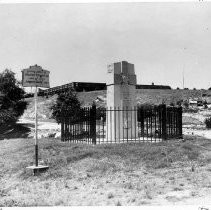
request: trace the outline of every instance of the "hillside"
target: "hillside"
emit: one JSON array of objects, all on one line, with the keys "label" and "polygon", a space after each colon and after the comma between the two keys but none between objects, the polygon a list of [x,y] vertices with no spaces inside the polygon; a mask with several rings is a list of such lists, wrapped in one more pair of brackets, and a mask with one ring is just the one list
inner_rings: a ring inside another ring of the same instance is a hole
[{"label": "hillside", "polygon": [[[137,94],[136,98],[137,100],[137,104],[144,104],[148,103],[153,104],[159,104],[163,102],[169,104],[173,102],[175,105],[177,101],[182,100],[186,100],[189,98],[200,98],[203,93],[211,93],[211,91],[191,90],[162,90],[145,89],[141,90],[137,90]],[[91,106],[93,102],[94,100],[99,108],[99,106],[105,107],[106,105],[106,90],[102,91],[82,92],[78,92],[78,97],[83,106]],[[48,98],[42,97],[38,97],[38,116],[39,120],[45,120],[43,121],[49,120],[52,112],[51,112],[50,108],[56,101],[57,96],[56,95]],[[29,98],[26,100],[30,103],[29,104],[27,109],[22,117],[22,118],[27,119],[34,119],[34,102],[33,98]]]},{"label": "hillside", "polygon": [[[51,114],[52,112],[50,108],[56,101],[57,96],[51,96],[53,97],[46,98],[42,97],[38,97],[38,115],[38,119],[40,120],[49,121],[51,116]],[[27,108],[21,118],[24,119],[34,119],[35,115],[34,110],[34,98],[28,98],[25,100],[29,103],[28,104]]]},{"label": "hillside", "polygon": [[[201,90],[169,90],[149,89],[138,89],[140,90],[136,90],[137,96],[136,94],[137,103],[140,104],[144,104],[148,103],[153,104],[159,104],[163,102],[163,101],[168,104],[172,103],[171,102],[175,103],[180,100],[186,100],[190,98],[201,98],[202,93],[211,93],[211,91]],[[78,93],[78,96],[81,102],[85,105],[91,105],[93,101],[97,99],[97,97],[101,97],[106,98],[106,90],[102,91],[82,92]],[[106,104],[106,102],[102,104]]]}]

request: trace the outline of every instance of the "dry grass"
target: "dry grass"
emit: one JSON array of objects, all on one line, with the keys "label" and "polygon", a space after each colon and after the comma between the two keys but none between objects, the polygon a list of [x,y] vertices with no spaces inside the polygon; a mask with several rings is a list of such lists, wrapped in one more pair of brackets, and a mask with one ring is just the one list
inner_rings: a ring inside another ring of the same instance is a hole
[{"label": "dry grass", "polygon": [[[186,100],[191,97],[192,98],[200,98],[202,94],[202,92],[205,93],[210,93],[211,91],[205,90],[204,91],[198,90],[176,90],[148,89],[138,89],[136,90],[136,94],[137,102],[138,102],[142,104],[148,103],[149,104],[159,104],[163,102],[163,101],[168,104],[172,103],[172,102],[176,104],[177,101],[182,100]],[[106,97],[106,90],[102,91],[99,91],[83,92],[78,93],[79,98],[81,102],[82,102],[86,105],[91,105],[93,101],[98,97],[96,96],[101,96]]]},{"label": "dry grass", "polygon": [[[168,204],[184,202],[187,200],[195,199],[202,195],[210,195],[211,189],[211,182],[210,178],[211,168],[211,156],[207,148],[211,148],[211,144],[210,140],[189,138],[186,142],[182,142],[174,141],[166,143],[152,144],[129,144],[107,145],[82,145],[63,143],[58,140],[40,140],[39,149],[41,161],[50,166],[49,170],[46,172],[34,177],[31,171],[25,168],[33,163],[33,157],[34,153],[33,140],[27,139],[5,140],[0,142],[0,175],[1,179],[0,202],[0,206],[36,206],[79,205],[136,205],[159,204]],[[189,195],[182,196],[187,190]],[[174,191],[178,195],[171,195]]]}]

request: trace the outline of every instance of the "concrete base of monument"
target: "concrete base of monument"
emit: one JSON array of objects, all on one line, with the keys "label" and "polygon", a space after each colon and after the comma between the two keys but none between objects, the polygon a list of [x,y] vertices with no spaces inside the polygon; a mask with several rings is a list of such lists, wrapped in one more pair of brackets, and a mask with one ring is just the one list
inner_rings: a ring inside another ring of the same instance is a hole
[{"label": "concrete base of monument", "polygon": [[97,138],[96,141],[97,144],[106,143],[158,143],[163,141],[163,139],[159,138],[145,138],[141,137],[139,138],[132,138],[117,139],[101,138]]},{"label": "concrete base of monument", "polygon": [[48,168],[49,170],[49,166],[41,165],[37,165],[39,166],[32,165],[34,166],[30,166],[26,168],[29,169],[33,171],[33,175],[36,175],[40,173],[45,172]]}]

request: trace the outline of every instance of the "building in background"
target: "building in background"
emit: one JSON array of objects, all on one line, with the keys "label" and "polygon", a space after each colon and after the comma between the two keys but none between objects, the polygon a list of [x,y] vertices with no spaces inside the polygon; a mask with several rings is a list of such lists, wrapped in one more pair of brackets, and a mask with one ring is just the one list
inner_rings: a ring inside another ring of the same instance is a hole
[{"label": "building in background", "polygon": [[[38,90],[38,95],[41,96],[48,95],[52,95],[61,93],[66,92],[70,89],[74,89],[77,92],[85,92],[102,90],[106,90],[106,83],[102,83],[84,82],[74,82],[59,86],[58,86],[44,90],[40,88]],[[136,85],[136,89],[171,89],[171,87],[170,86],[158,85],[154,85],[154,83],[151,85]]]}]

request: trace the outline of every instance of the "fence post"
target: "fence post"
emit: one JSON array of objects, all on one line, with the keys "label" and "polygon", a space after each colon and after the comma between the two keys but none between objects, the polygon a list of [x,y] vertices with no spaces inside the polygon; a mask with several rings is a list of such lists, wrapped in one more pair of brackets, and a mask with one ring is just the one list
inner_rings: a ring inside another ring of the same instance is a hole
[{"label": "fence post", "polygon": [[64,141],[64,121],[63,117],[60,117],[61,123],[61,141]]},{"label": "fence post", "polygon": [[166,120],[167,116],[166,117],[167,113],[167,109],[165,104],[164,104],[160,107],[162,107],[161,110],[162,114],[161,112],[162,116],[162,139],[165,140],[167,139],[167,128],[166,123],[167,125],[167,118]]},{"label": "fence post", "polygon": [[144,119],[145,121],[144,116],[144,108],[140,108],[140,115],[141,129],[141,136],[144,137]]},{"label": "fence post", "polygon": [[179,129],[178,127],[179,134],[179,138],[183,138],[182,127],[182,107],[179,107],[178,110],[178,125]]},{"label": "fence post", "polygon": [[90,127],[91,131],[92,143],[95,144],[96,144],[96,106],[97,105],[93,104],[91,110],[91,114],[90,112],[91,116],[90,123],[91,129]]}]

